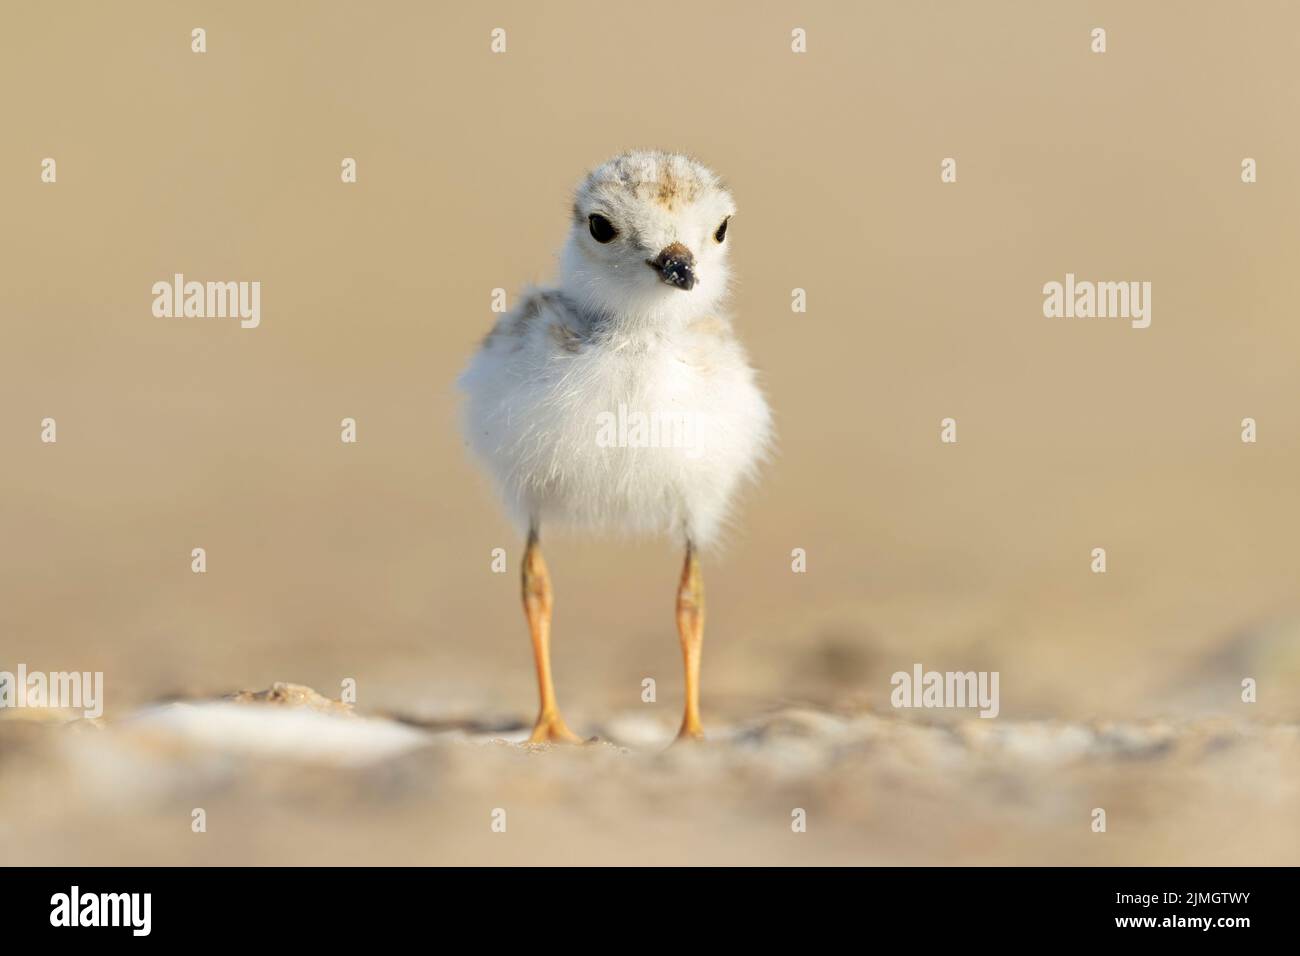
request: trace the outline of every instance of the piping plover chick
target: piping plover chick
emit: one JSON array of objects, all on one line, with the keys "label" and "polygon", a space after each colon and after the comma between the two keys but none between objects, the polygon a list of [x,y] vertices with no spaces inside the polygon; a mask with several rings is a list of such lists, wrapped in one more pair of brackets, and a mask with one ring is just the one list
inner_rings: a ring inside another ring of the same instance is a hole
[{"label": "piping plover chick", "polygon": [[616,157],[589,174],[577,189],[557,287],[529,289],[513,310],[499,319],[462,376],[467,440],[493,476],[511,513],[528,535],[522,563],[523,601],[534,650],[541,707],[530,741],[580,741],[562,719],[556,700],[548,655],[553,592],[538,543],[542,526],[674,536],[685,544],[685,559],[676,600],[676,620],[684,656],[686,705],[679,739],[702,737],[698,687],[705,607],[698,551],[715,540],[738,485],[753,474],[769,443],[770,413],[729,319],[717,310],[728,286],[727,258],[734,202],[715,174],[686,155],[636,150]]}]

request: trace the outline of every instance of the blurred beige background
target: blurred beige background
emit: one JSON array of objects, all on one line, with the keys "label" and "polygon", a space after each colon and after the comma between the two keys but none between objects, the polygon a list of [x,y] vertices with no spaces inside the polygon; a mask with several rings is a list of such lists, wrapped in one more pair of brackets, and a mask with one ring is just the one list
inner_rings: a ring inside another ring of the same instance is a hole
[{"label": "blurred beige background", "polygon": [[[912,666],[1000,671],[1004,719],[1223,715],[1286,722],[1300,715],[1297,474],[1300,470],[1298,379],[1300,12],[1293,4],[1081,4],[438,3],[85,3],[8,7],[0,16],[5,147],[0,153],[0,542],[0,669],[104,670],[109,719],[169,695],[209,695],[291,679],[332,695],[351,676],[365,708],[530,719],[536,693],[514,566],[521,544],[461,445],[454,378],[492,321],[490,291],[549,279],[566,226],[570,191],[586,169],[631,145],[691,151],[722,174],[736,193],[734,311],[777,415],[779,455],[743,502],[728,547],[706,559],[705,722],[736,720],[788,702],[888,710],[889,674]],[[680,657],[671,609],[679,556],[670,544],[547,540],[556,593],[554,656],[561,705],[580,732],[639,704],[641,678],[656,677],[663,720],[680,714]],[[1085,279],[1153,282],[1153,324],[1043,318],[1041,286],[1069,271]],[[178,271],[189,279],[261,281],[262,323],[152,317],[150,285]],[[1242,677],[1259,680],[1259,704],[1238,702]],[[958,419],[959,444],[939,444],[939,421]],[[510,551],[510,574],[489,572],[494,547]],[[508,53],[489,54],[489,30],[508,30]],[[359,444],[338,441],[344,416],[358,419]],[[1108,549],[1109,573],[1089,572],[1091,548]],[[342,158],[358,159],[359,183],[339,183]],[[1089,52],[1091,27],[1107,28],[1109,52]],[[940,184],[939,161],[957,158],[958,183]],[[1258,445],[1239,441],[1244,416],[1259,421]],[[58,419],[58,444],[38,440],[43,417]],[[190,573],[191,548],[207,548],[208,573]],[[789,52],[794,26],[808,30],[808,54]],[[793,547],[808,549],[808,573],[790,573]],[[791,288],[807,289],[808,313],[791,314]],[[1259,161],[1259,183],[1240,183],[1245,156]],[[58,160],[57,185],[38,179],[45,156]],[[194,26],[207,29],[207,54],[189,52]]]}]

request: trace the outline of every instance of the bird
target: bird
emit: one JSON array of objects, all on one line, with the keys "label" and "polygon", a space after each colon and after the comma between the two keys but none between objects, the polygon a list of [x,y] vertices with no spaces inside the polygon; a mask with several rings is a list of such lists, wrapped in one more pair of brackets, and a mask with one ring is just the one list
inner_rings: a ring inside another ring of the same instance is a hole
[{"label": "bird", "polygon": [[728,262],[736,203],[716,173],[687,154],[632,149],[589,171],[576,189],[554,286],[526,287],[513,308],[499,317],[459,378],[466,443],[488,472],[525,541],[521,565],[523,605],[533,651],[540,701],[530,743],[582,743],[564,720],[557,702],[550,660],[553,591],[539,541],[543,527],[581,533],[668,537],[683,546],[684,558],[676,595],[676,625],[683,655],[685,706],[677,741],[701,740],[700,673],[705,611],[701,555],[728,525],[737,489],[756,479],[773,441],[772,414],[748,357],[722,307],[731,286]]}]

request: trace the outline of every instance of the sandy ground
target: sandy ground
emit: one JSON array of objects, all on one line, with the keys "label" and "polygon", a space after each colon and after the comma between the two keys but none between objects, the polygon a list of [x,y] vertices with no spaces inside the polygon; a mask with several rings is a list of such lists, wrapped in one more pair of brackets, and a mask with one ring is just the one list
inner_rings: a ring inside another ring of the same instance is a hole
[{"label": "sandy ground", "polygon": [[[637,711],[611,718],[594,741],[580,747],[521,744],[527,728],[365,714],[299,687],[281,685],[243,699],[175,701],[149,707],[120,720],[55,722],[12,711],[0,723],[0,812],[7,863],[268,864],[1010,864],[1294,864],[1300,861],[1300,726],[1225,718],[1184,721],[1097,722],[968,720],[937,723],[858,709],[782,708],[740,723],[715,726],[709,743],[666,748],[672,726]],[[1096,808],[1105,809],[1105,832],[1092,831]],[[202,809],[205,832],[194,832],[194,810]]]}]

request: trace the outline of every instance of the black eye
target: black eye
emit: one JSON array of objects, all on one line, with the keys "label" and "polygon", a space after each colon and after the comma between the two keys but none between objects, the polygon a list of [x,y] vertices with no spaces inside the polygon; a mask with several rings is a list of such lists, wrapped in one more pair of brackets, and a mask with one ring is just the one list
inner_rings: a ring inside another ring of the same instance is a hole
[{"label": "black eye", "polygon": [[598,214],[591,214],[589,218],[589,227],[592,237],[598,242],[603,244],[611,241],[619,234],[607,218]]},{"label": "black eye", "polygon": [[725,239],[727,232],[728,225],[730,217],[729,217],[723,221],[716,231],[714,235],[715,240],[719,243],[722,243]]}]

